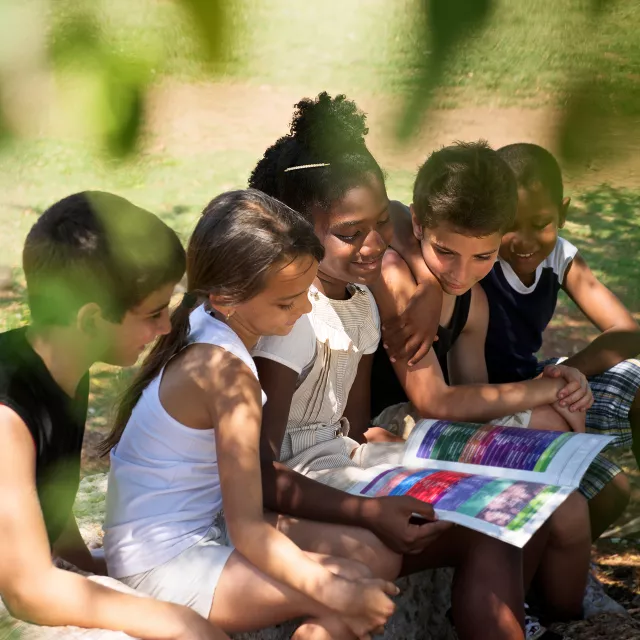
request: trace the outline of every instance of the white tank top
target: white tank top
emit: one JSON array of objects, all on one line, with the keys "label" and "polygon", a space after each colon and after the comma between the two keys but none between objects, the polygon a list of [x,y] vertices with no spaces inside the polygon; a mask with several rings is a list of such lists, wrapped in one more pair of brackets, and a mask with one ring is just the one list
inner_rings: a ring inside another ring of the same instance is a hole
[{"label": "white tank top", "polygon": [[[160,404],[159,389],[162,372],[147,387],[133,410],[120,441],[112,451],[107,496],[104,545],[109,574],[119,579],[147,571],[173,558],[202,539],[222,507],[214,429],[200,430],[187,427],[170,416]],[[225,324],[215,319],[201,305],[191,313],[189,343],[205,343],[219,346],[242,360],[258,378],[255,364],[240,338]],[[262,400],[264,406],[266,397],[263,391]]]}]

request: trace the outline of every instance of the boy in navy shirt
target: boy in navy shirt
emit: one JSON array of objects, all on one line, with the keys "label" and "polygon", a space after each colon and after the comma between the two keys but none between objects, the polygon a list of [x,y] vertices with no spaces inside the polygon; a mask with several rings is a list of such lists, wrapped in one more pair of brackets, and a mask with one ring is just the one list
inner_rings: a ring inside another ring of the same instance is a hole
[{"label": "boy in navy shirt", "polygon": [[631,446],[636,459],[640,464],[640,362],[634,359],[640,351],[640,328],[630,313],[615,295],[597,279],[576,247],[557,234],[564,224],[571,199],[564,197],[561,171],[554,157],[538,145],[519,143],[504,147],[498,151],[515,173],[518,185],[518,208],[515,222],[503,237],[497,263],[482,283],[489,302],[490,316],[485,352],[490,382],[499,383],[534,378],[549,361],[540,364],[535,356],[542,344],[542,334],[553,316],[559,290],[564,290],[586,316],[602,333],[585,348],[569,358],[551,360],[577,369],[587,376],[594,396],[594,403],[586,415],[586,431],[618,436],[612,446]]}]

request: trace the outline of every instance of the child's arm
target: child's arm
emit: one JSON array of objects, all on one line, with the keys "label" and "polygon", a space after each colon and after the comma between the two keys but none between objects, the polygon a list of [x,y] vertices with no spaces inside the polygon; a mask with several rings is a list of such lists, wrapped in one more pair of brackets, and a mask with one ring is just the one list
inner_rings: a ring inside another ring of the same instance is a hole
[{"label": "child's arm", "polygon": [[110,589],[77,574],[55,568],[52,564],[48,540],[35,485],[35,453],[33,440],[26,425],[16,413],[5,406],[0,405],[0,593],[13,616],[39,625],[56,626],[70,625],[87,628],[98,628],[124,632],[135,637],[151,640],[221,640],[228,637],[199,615],[187,608]]},{"label": "child's arm", "polygon": [[265,520],[260,468],[260,436],[262,417],[261,390],[258,381],[246,364],[228,352],[214,347],[214,354],[208,367],[211,384],[204,394],[216,435],[216,446],[225,517],[230,536],[238,552],[266,575],[293,588],[337,614],[357,620],[360,627],[369,630],[384,624],[393,610],[393,604],[384,593],[395,595],[397,591],[394,585],[381,581],[350,581],[335,575],[305,553],[288,538]]},{"label": "child's arm", "polygon": [[[418,284],[415,292],[402,314],[384,324],[382,328],[383,342],[391,360],[408,358],[408,365],[412,366],[423,358],[431,347],[432,342],[436,340],[442,302],[442,290],[437,280],[426,266],[418,242],[414,236],[409,208],[397,201],[390,201],[389,211],[394,227],[394,235],[391,245],[407,262]],[[374,294],[376,284],[371,287]]]},{"label": "child's arm", "polygon": [[471,302],[467,322],[455,343],[448,354],[447,361],[450,385],[475,384],[488,384],[488,375],[484,352],[488,323],[488,316],[489,312],[487,298],[480,284],[475,284],[471,291]]},{"label": "child's arm", "polygon": [[[488,324],[489,309],[486,294],[480,285],[476,284],[472,290],[472,297],[469,315],[466,325],[448,355],[449,382],[454,385],[487,384],[488,380],[484,349]],[[530,427],[554,430],[571,430],[577,432],[585,432],[585,412],[578,410],[572,411],[557,401],[548,405],[538,405],[533,408]],[[567,377],[572,374],[560,365],[547,368],[545,375],[551,378],[563,378],[563,372]],[[588,408],[585,404],[591,396],[586,380],[581,376],[586,388],[577,392],[584,408]],[[571,404],[571,397],[565,401]],[[571,387],[567,385],[561,392]],[[568,383],[565,377],[562,382]],[[531,384],[528,380],[524,384]]]},{"label": "child's arm", "polygon": [[630,313],[617,297],[597,279],[581,255],[577,254],[567,269],[562,287],[586,316],[602,333],[585,348],[562,363],[578,369],[588,376],[600,374],[626,359],[636,357],[640,352],[640,328]]},{"label": "child's arm", "polygon": [[63,532],[53,546],[53,555],[63,559],[80,569],[87,572],[102,575],[106,575],[106,565],[97,563],[91,554],[84,541],[80,533],[75,517],[72,513]]},{"label": "child's arm", "polygon": [[[432,536],[427,529],[410,524],[412,513],[419,513],[427,520],[432,520],[434,515],[431,507],[416,499],[408,496],[398,496],[390,498],[365,498],[354,496],[311,479],[289,468],[278,461],[298,376],[294,370],[278,362],[262,357],[255,357],[262,387],[267,395],[268,400],[264,408],[261,438],[262,473],[265,507],[273,511],[301,518],[365,528],[373,532],[391,549],[399,553],[415,553],[425,548]],[[368,404],[366,408],[367,416],[370,410]]]},{"label": "child's arm", "polygon": [[[545,377],[531,381],[495,385],[486,383],[484,364],[484,338],[489,315],[474,319],[483,309],[488,313],[486,302],[478,304],[483,299],[482,295],[475,295],[475,307],[470,312],[470,327],[460,347],[456,350],[460,357],[453,355],[454,377],[468,374],[461,366],[473,366],[478,368],[470,375],[478,384],[447,385],[435,354],[430,351],[416,367],[409,368],[405,362],[397,361],[392,365],[408,397],[422,416],[427,418],[482,422],[554,402],[565,385],[564,380]],[[395,252],[388,252],[384,259],[383,273],[376,297],[382,321],[400,312],[413,294],[416,284],[406,264]],[[589,402],[589,397],[580,400],[572,399],[581,408],[580,402]],[[470,355],[463,354],[463,348],[473,354],[473,363]]]}]

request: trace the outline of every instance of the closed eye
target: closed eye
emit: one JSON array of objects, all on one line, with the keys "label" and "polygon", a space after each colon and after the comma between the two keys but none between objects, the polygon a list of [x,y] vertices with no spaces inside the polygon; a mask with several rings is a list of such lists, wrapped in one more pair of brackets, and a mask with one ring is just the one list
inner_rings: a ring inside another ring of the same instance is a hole
[{"label": "closed eye", "polygon": [[360,232],[359,231],[352,235],[348,235],[334,234],[337,238],[344,242],[351,242],[355,240],[360,234]]},{"label": "closed eye", "polygon": [[294,303],[291,303],[286,305],[282,304],[278,304],[279,308],[285,311],[288,311],[292,309],[294,305]]}]

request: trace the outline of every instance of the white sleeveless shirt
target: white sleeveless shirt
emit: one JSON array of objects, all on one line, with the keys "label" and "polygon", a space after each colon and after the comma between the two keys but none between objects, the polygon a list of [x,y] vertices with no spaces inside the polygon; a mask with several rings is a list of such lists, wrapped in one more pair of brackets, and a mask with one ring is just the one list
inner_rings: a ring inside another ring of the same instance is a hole
[{"label": "white sleeveless shirt", "polygon": [[[109,575],[120,578],[142,573],[168,561],[203,538],[222,509],[222,501],[214,429],[200,430],[187,427],[170,416],[161,405],[159,391],[162,372],[147,387],[133,410],[120,441],[111,453],[107,497],[104,545]],[[258,378],[255,364],[240,338],[225,324],[211,317],[201,305],[190,314],[189,344],[204,343],[221,347],[243,361]],[[266,397],[263,391],[262,400],[264,406]]]}]

